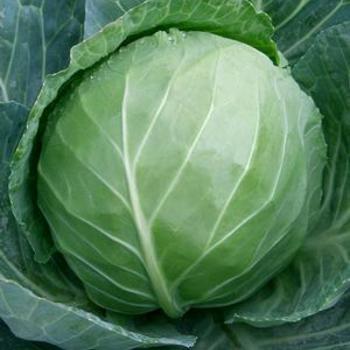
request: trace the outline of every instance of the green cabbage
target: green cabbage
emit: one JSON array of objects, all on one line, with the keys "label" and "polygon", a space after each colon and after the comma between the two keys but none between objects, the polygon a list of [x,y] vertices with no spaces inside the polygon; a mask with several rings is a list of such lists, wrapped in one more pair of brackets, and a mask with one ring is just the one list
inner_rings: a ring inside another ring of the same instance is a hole
[{"label": "green cabbage", "polygon": [[322,165],[314,173],[314,164],[322,164],[325,157],[320,115],[310,98],[303,93],[287,71],[274,65],[264,54],[245,44],[209,33],[172,30],[139,39],[114,53],[67,86],[50,113],[38,166],[38,200],[58,247],[71,267],[83,282],[91,299],[100,306],[118,312],[133,314],[144,313],[161,307],[169,316],[180,316],[191,307],[213,307],[231,304],[248,297],[288,262],[304,239],[311,210],[319,205]]}]

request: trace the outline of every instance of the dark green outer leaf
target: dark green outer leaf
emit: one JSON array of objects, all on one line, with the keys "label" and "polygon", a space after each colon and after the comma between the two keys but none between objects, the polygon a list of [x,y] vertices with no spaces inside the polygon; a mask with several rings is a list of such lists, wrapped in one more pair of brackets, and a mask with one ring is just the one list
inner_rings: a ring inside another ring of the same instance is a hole
[{"label": "dark green outer leaf", "polygon": [[35,343],[28,342],[15,337],[4,323],[0,322],[0,349],[7,350],[5,349],[18,350],[52,350],[59,349],[55,347],[47,344]]},{"label": "dark green outer leaf", "polygon": [[[117,347],[122,350],[165,344],[176,344],[190,347],[194,341],[194,337],[190,336],[182,336],[173,331],[170,339],[167,336],[159,337],[148,336],[137,332],[130,331],[123,327],[106,322],[94,315],[86,312],[82,309],[73,307],[66,304],[55,303],[46,298],[41,298],[26,290],[16,283],[2,278],[0,281],[0,314],[15,335],[21,338],[39,341],[44,341],[58,346],[64,349],[80,349],[113,350]],[[169,336],[169,331],[164,333]]]},{"label": "dark green outer leaf", "polygon": [[342,23],[350,19],[350,0],[297,0],[293,1],[279,0],[253,0],[252,2],[257,8],[266,12],[270,15],[276,28],[275,39],[279,48],[291,64],[295,64],[300,57],[304,54],[313,42],[317,34],[331,26]]},{"label": "dark green outer leaf", "polygon": [[[82,26],[84,18],[84,0],[30,0],[24,1],[0,0],[0,101],[16,101],[31,109],[47,73],[55,72],[68,64],[70,47],[80,41],[82,36]],[[43,231],[43,238],[34,237],[36,244],[40,246],[43,251],[51,251],[51,244],[47,231]],[[40,215],[37,220],[41,220]]]},{"label": "dark green outer leaf", "polygon": [[[0,116],[1,120],[0,137],[2,148],[1,146],[0,171],[0,193],[2,194],[7,192],[8,180],[7,180],[9,164],[9,160],[12,155],[22,133],[24,129],[24,125],[28,112],[27,108],[20,104],[14,102],[4,103],[0,103]],[[3,208],[3,205],[1,201],[1,208]]]},{"label": "dark green outer leaf", "polygon": [[289,267],[279,275],[267,286],[257,293],[251,300],[227,310],[226,317],[229,322],[237,320],[261,326],[283,323],[287,321],[297,321],[307,316],[314,314],[335,304],[349,286],[350,278],[350,177],[349,173],[350,157],[350,87],[349,83],[350,39],[350,21],[330,28],[319,35],[314,44],[294,68],[293,74],[302,87],[312,96],[324,116],[323,125],[325,135],[328,146],[328,164],[325,175],[323,202],[318,223],[298,255]]},{"label": "dark green outer leaf", "polygon": [[0,0],[0,101],[17,101],[30,108],[36,98],[46,74],[55,72],[67,65],[70,48],[81,40],[84,20],[84,0],[30,0],[24,1]]},{"label": "dark green outer leaf", "polygon": [[126,12],[146,0],[86,0],[85,13],[84,38],[87,38],[91,36],[101,30],[104,26],[120,17]]},{"label": "dark green outer leaf", "polygon": [[[193,317],[191,332],[198,335],[199,339],[193,350],[294,350],[328,350],[349,349],[350,345],[350,294],[348,292],[336,306],[330,309],[319,313],[296,323],[276,327],[264,328],[258,328],[243,324],[237,323],[230,325],[224,325],[212,315],[204,313]],[[184,349],[179,347],[170,347],[163,350],[179,350]]]},{"label": "dark green outer leaf", "polygon": [[349,349],[350,343],[350,324],[349,301],[350,303],[349,293],[333,308],[319,313],[294,324],[288,324],[284,326],[260,329],[241,324],[231,325],[228,328],[231,334],[240,346],[232,349],[257,350],[296,350],[322,350]]}]

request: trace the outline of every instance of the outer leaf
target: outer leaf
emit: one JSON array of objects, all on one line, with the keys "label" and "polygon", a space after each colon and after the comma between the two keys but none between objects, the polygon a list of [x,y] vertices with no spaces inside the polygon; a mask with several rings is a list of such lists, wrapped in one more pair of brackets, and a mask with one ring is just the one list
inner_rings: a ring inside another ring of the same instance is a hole
[{"label": "outer leaf", "polygon": [[[55,72],[67,65],[71,46],[77,43],[82,38],[82,24],[84,16],[84,0],[49,0],[34,0],[24,1],[0,0],[0,49],[1,53],[0,60],[0,101],[15,100],[31,108],[47,73]],[[52,250],[50,237],[44,231],[41,237],[33,235],[32,240],[45,254],[44,260]],[[41,221],[42,216],[38,215],[35,220]]]},{"label": "outer leaf", "polygon": [[86,0],[85,18],[84,31],[84,37],[87,38],[91,36],[103,28],[104,26],[122,16],[126,12],[146,0]]},{"label": "outer leaf", "polygon": [[[8,180],[9,159],[11,157],[20,137],[24,130],[24,125],[28,112],[27,108],[20,104],[13,102],[8,103],[0,103],[0,120],[1,124],[0,133],[1,150],[0,167],[0,192],[2,195],[7,192]],[[4,203],[1,207],[3,208]]]},{"label": "outer leaf", "polygon": [[[183,321],[179,327],[184,331],[189,332],[192,334],[197,334],[198,339],[195,345],[192,349],[195,350],[255,350],[255,348],[242,348],[237,339],[236,335],[231,329],[234,327],[225,324],[220,320],[214,312],[194,311],[193,310],[186,314]],[[183,348],[176,346],[169,346],[171,347],[152,348],[152,350],[184,350]]]},{"label": "outer leaf", "polygon": [[[319,313],[302,321],[292,324],[276,327],[260,329],[240,324],[231,325],[226,329],[226,334],[236,341],[239,346],[231,349],[244,350],[292,350],[296,349],[301,350],[321,349],[323,350],[344,349],[349,349],[350,341],[350,317],[349,306],[350,302],[349,293],[333,308]],[[213,350],[219,350],[220,348],[216,349],[214,346]]]},{"label": "outer leaf", "polygon": [[130,331],[125,328],[104,321],[93,314],[85,312],[80,308],[73,307],[68,304],[54,303],[46,296],[42,298],[23,288],[16,283],[2,278],[0,282],[0,314],[15,335],[21,338],[39,341],[44,341],[58,346],[64,349],[79,349],[113,350],[117,347],[122,350],[165,344],[176,344],[188,347],[193,346],[194,338],[190,336],[182,336],[165,328],[162,336],[148,336],[136,331]]},{"label": "outer leaf", "polygon": [[[212,314],[202,312],[204,313],[196,313],[191,316],[192,319],[187,321],[189,322],[187,326],[191,331],[192,334],[196,334],[199,336],[198,340],[196,344],[193,348],[193,350],[238,350],[242,349],[235,336],[231,334],[230,326],[224,324]],[[245,350],[254,350],[247,347]],[[179,350],[181,348],[175,347]]]},{"label": "outer leaf", "polygon": [[306,52],[306,51],[313,42],[317,34],[323,30],[331,26],[342,23],[350,18],[350,0],[329,0],[325,1],[315,0],[252,0],[257,9],[267,12],[271,17],[276,28],[275,40],[276,40],[279,48],[292,65]]},{"label": "outer leaf", "polygon": [[[348,292],[335,307],[293,324],[288,324],[276,327],[262,328],[253,327],[245,324],[237,323],[230,325],[224,325],[212,315],[208,314],[199,314],[192,316],[192,320],[188,326],[192,333],[196,334],[200,337],[193,350],[291,350],[321,350],[349,349],[350,341],[350,294]],[[180,350],[180,347],[170,347],[163,350]]]},{"label": "outer leaf", "polygon": [[6,350],[4,349],[21,350],[59,350],[55,347],[47,344],[34,343],[31,343],[15,337],[13,334],[3,322],[0,322],[0,348]]},{"label": "outer leaf", "polygon": [[46,74],[53,73],[67,65],[70,47],[80,41],[82,34],[82,25],[84,18],[84,0],[32,0],[24,1],[0,0],[0,101],[15,100],[30,108],[36,98]]},{"label": "outer leaf", "polygon": [[318,223],[293,263],[266,287],[248,302],[242,304],[226,312],[227,321],[241,320],[253,324],[266,325],[288,321],[295,321],[332,306],[349,286],[350,276],[349,260],[350,248],[350,175],[349,171],[350,129],[350,99],[349,76],[350,40],[350,21],[346,23],[332,27],[320,34],[314,44],[294,68],[293,73],[298,82],[310,93],[324,116],[324,131],[328,148],[328,166],[325,176],[323,204]]}]

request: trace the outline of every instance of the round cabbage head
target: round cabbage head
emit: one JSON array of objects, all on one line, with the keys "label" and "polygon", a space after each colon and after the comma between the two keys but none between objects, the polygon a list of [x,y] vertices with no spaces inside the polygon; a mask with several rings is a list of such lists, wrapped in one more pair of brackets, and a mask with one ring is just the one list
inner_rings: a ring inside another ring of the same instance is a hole
[{"label": "round cabbage head", "polygon": [[325,150],[321,129],[321,118],[311,99],[302,92],[287,70],[276,66],[263,53],[243,43],[209,33],[172,30],[166,33],[162,31],[135,41],[112,54],[70,82],[50,111],[38,165],[38,203],[49,225],[57,247],[83,283],[91,299],[100,306],[120,313],[139,314],[161,308],[172,317],[179,317],[191,307],[215,307],[236,303],[248,297],[289,262],[302,242],[320,200],[320,167],[314,166],[323,162]]}]

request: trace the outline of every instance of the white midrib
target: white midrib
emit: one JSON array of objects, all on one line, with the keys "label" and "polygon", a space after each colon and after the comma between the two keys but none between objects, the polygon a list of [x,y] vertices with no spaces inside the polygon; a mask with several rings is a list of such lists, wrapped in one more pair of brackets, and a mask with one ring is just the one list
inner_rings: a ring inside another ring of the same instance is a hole
[{"label": "white midrib", "polygon": [[145,267],[153,286],[154,292],[162,309],[171,317],[176,317],[181,316],[183,312],[173,299],[170,293],[166,282],[157,260],[153,242],[151,230],[142,210],[134,175],[130,163],[127,138],[127,132],[128,134],[126,119],[127,116],[126,103],[128,96],[128,77],[127,75],[125,81],[124,94],[122,104],[122,116],[121,120],[122,128],[122,139],[124,158],[124,164],[127,184],[128,186],[131,205],[139,237],[143,255],[145,260]]}]

